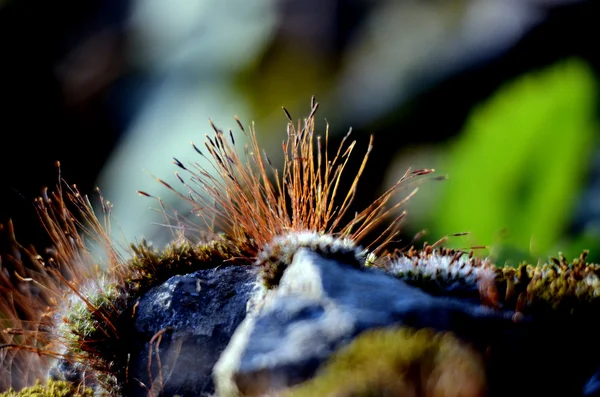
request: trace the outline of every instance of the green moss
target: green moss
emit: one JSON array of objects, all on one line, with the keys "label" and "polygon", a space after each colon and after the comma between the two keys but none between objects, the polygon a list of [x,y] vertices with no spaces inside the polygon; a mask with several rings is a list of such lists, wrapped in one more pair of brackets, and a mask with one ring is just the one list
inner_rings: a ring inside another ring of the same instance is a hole
[{"label": "green moss", "polygon": [[465,397],[486,395],[486,382],[483,361],[478,353],[459,341],[450,333],[437,333],[428,329],[414,330],[406,328],[368,331],[359,336],[349,345],[333,355],[320,371],[315,378],[289,390],[284,396],[288,397],[331,396],[341,397],[346,396],[360,397],[389,396],[460,396]]},{"label": "green moss", "polygon": [[[469,240],[479,245],[494,245],[495,256],[502,262],[514,259],[516,251],[523,257],[531,254],[530,260],[554,252],[557,244],[567,247],[574,243],[579,251],[590,246],[578,244],[566,233],[589,172],[594,169],[593,156],[598,143],[598,82],[593,69],[583,59],[571,58],[531,71],[505,83],[489,97],[471,110],[462,131],[455,139],[444,146],[439,165],[451,178],[434,192],[437,200],[428,204],[426,209],[411,212],[410,219],[416,227],[428,225],[431,240],[441,238],[451,232],[469,230]],[[447,244],[456,247],[466,246],[464,239],[450,239]],[[420,211],[424,216],[418,217]]]},{"label": "green moss", "polygon": [[505,267],[497,269],[497,276],[495,280],[499,298],[504,307],[513,308],[519,311],[538,313],[556,312],[570,314],[591,315],[600,313],[600,265],[587,263],[585,259],[588,251],[584,251],[579,257],[569,262],[560,254],[559,259],[553,258],[548,263],[538,266],[522,264],[515,268]]},{"label": "green moss", "polygon": [[212,268],[222,265],[225,261],[242,257],[243,253],[222,235],[221,238],[196,245],[192,244],[187,240],[173,242],[163,250],[158,250],[154,248],[145,241],[136,245],[131,245],[134,256],[126,265],[122,276],[128,294],[139,296],[153,287],[162,283],[174,275],[190,273],[199,270]]},{"label": "green moss", "polygon": [[93,397],[95,392],[90,388],[77,387],[68,382],[62,381],[56,381],[48,380],[46,384],[42,384],[38,381],[35,385],[25,388],[18,392],[12,389],[6,392],[0,394],[0,397]]},{"label": "green moss", "polygon": [[469,298],[507,310],[514,310],[528,314],[564,314],[591,315],[600,313],[600,265],[586,262],[587,250],[570,262],[560,253],[559,258],[550,258],[548,263],[537,265],[522,263],[516,267],[496,267],[488,258],[477,258],[463,252],[449,249],[434,250],[426,247],[422,251],[411,250],[392,260],[385,267],[387,271],[410,284],[436,295],[456,296],[464,298]]}]

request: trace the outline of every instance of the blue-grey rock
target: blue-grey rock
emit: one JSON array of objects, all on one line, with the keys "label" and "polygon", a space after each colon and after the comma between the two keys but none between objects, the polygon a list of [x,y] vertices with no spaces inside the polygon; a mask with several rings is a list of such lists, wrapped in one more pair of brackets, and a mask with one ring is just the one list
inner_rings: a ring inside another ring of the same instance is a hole
[{"label": "blue-grey rock", "polygon": [[[136,312],[134,338],[139,345],[131,350],[140,352],[131,356],[129,368],[129,388],[128,395],[148,396],[148,389],[158,392],[162,386],[161,396],[199,396],[212,394],[214,390],[211,374],[213,366],[235,330],[245,316],[247,302],[255,285],[256,271],[250,267],[236,266],[227,266],[174,276],[161,285],[150,290],[139,301]],[[149,373],[149,357],[150,363],[151,380]]]},{"label": "blue-grey rock", "polygon": [[356,336],[367,329],[402,326],[449,331],[476,349],[484,357],[489,391],[487,397],[511,396],[515,397],[544,396],[594,396],[599,394],[598,369],[600,346],[593,338],[600,330],[600,323],[592,316],[574,316],[562,314],[542,313],[527,315],[484,307],[471,301],[430,295],[378,270],[355,267],[333,258],[326,258],[306,248],[300,248],[284,273],[279,286],[265,294],[261,304],[253,296],[254,308],[240,325],[214,368],[215,386],[219,397],[276,395],[281,390],[311,378],[332,353],[351,342]]},{"label": "blue-grey rock", "polygon": [[599,371],[591,377],[588,381],[584,386],[583,391],[583,395],[586,397],[595,397],[600,396],[600,371]]},{"label": "blue-grey rock", "polygon": [[364,330],[392,325],[405,325],[418,328],[427,327],[442,330],[450,330],[470,341],[478,341],[480,335],[485,335],[485,341],[501,335],[513,326],[511,314],[446,298],[434,297],[380,271],[369,269],[358,269],[335,260],[326,258],[302,247],[294,256],[292,263],[286,270],[277,289],[268,293],[263,304],[255,313],[249,314],[235,334],[231,342],[215,367],[215,382],[219,396],[230,396],[240,392],[244,395],[257,396],[296,384],[312,377],[319,366],[336,350],[349,342]]}]

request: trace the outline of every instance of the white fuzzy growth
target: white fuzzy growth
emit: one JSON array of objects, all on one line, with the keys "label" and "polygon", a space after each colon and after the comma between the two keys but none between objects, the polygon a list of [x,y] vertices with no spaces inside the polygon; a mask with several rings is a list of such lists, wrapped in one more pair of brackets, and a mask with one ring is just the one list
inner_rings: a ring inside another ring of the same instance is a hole
[{"label": "white fuzzy growth", "polygon": [[261,251],[257,254],[256,264],[262,264],[268,261],[274,257],[280,262],[290,264],[294,255],[299,248],[304,247],[309,249],[327,254],[347,254],[352,253],[359,262],[363,262],[365,258],[366,252],[352,240],[348,238],[341,238],[335,237],[329,234],[323,234],[312,231],[302,231],[298,232],[293,232],[283,235],[277,236],[269,243],[265,245]]},{"label": "white fuzzy growth", "polygon": [[448,280],[462,280],[468,284],[476,285],[479,280],[495,277],[494,265],[486,258],[477,263],[466,254],[464,254],[457,258],[451,255],[440,255],[436,252],[429,255],[421,255],[417,258],[406,257],[404,256],[396,258],[389,263],[389,273],[396,275],[411,275],[422,277],[435,277],[439,275]]},{"label": "white fuzzy growth", "polygon": [[592,273],[586,275],[582,281],[583,284],[584,282],[586,286],[588,290],[592,290],[589,293],[595,298],[599,297],[600,295],[600,279],[596,274]]},{"label": "white fuzzy growth", "polygon": [[[54,317],[55,329],[54,331],[58,337],[68,340],[75,338],[71,324],[65,322],[63,319],[68,319],[71,321],[78,319],[85,323],[89,323],[89,309],[81,296],[85,297],[92,305],[98,304],[102,301],[113,301],[117,299],[116,280],[101,274],[98,278],[90,280],[85,284],[78,288],[80,295],[69,291],[63,299],[62,303],[58,306]],[[90,328],[93,325],[89,324]]]},{"label": "white fuzzy growth", "polygon": [[593,288],[596,292],[597,290],[600,295],[600,279],[597,275],[593,273],[590,273],[586,275],[582,281],[584,283],[589,287]]},{"label": "white fuzzy growth", "polygon": [[268,290],[263,283],[257,280],[253,283],[252,292],[249,299],[246,304],[246,314],[251,315],[259,311],[263,305],[268,294]]}]

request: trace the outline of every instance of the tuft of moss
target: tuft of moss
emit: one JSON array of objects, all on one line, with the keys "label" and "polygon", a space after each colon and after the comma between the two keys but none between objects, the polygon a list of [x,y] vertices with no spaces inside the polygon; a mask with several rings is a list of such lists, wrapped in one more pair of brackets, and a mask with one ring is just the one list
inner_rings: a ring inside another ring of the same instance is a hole
[{"label": "tuft of moss", "polygon": [[550,258],[548,263],[537,265],[522,263],[516,267],[494,265],[489,258],[475,258],[472,254],[450,249],[436,249],[426,246],[424,250],[417,251],[412,248],[389,261],[384,267],[388,272],[410,284],[436,295],[456,296],[464,298],[470,298],[495,307],[534,315],[557,314],[580,315],[600,313],[600,265],[586,262],[588,251],[584,251],[580,256],[569,262],[561,253],[558,258]]},{"label": "tuft of moss", "polygon": [[272,241],[266,244],[258,254],[255,264],[263,269],[262,274],[263,282],[267,288],[272,288],[278,285],[281,278],[287,266],[291,264],[294,255],[300,247],[308,248],[328,258],[336,258],[357,268],[364,267],[366,251],[361,248],[352,240],[348,238],[340,238],[327,234],[309,231],[303,232],[293,232],[275,237]]},{"label": "tuft of moss", "polygon": [[541,314],[551,312],[580,315],[595,314],[600,313],[600,265],[586,262],[587,251],[583,251],[581,255],[570,262],[560,253],[558,258],[550,258],[549,262],[539,266],[534,266],[527,264],[520,264],[517,268],[503,267],[498,269],[498,274],[495,280],[497,290],[504,306],[520,311]]},{"label": "tuft of moss", "polygon": [[[189,240],[183,239],[171,243],[163,250],[158,250],[154,248],[144,240],[139,244],[130,246],[135,256],[126,264],[122,277],[128,296],[136,298],[153,287],[162,283],[174,275],[186,274],[199,270],[214,268],[222,265],[227,261],[231,261],[235,258],[241,258],[246,257],[235,244],[222,235],[215,239],[198,244],[192,244]],[[243,264],[249,262],[242,259]]]},{"label": "tuft of moss", "polygon": [[486,394],[486,376],[482,358],[477,352],[454,337],[451,333],[422,329],[399,328],[367,331],[360,335],[348,346],[335,353],[314,378],[295,387],[284,393],[285,397],[335,396],[340,397],[415,396],[438,397],[480,397]]},{"label": "tuft of moss", "polygon": [[12,388],[6,392],[0,394],[0,397],[93,397],[95,392],[90,388],[85,388],[80,386],[76,386],[71,383],[64,381],[60,381],[48,380],[44,385],[38,380],[35,385],[23,389],[17,392]]},{"label": "tuft of moss", "polygon": [[386,263],[379,264],[389,273],[400,279],[433,295],[442,296],[451,296],[465,299],[480,300],[479,284],[481,280],[486,280],[490,278],[495,278],[497,269],[488,258],[475,257],[462,251],[445,248],[435,249],[426,244],[423,250],[417,250],[412,247],[407,251],[401,252]]}]

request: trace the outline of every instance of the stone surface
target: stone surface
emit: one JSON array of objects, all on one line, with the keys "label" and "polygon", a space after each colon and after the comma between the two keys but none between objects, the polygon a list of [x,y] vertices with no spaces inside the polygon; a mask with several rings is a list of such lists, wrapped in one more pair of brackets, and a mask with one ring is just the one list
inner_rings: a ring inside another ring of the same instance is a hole
[{"label": "stone surface", "polygon": [[246,395],[256,396],[296,384],[313,376],[317,368],[336,350],[350,341],[361,332],[367,329],[397,324],[445,330],[449,329],[469,340],[477,340],[480,333],[485,333],[487,339],[501,334],[513,324],[508,313],[501,313],[485,308],[448,299],[433,297],[379,271],[367,269],[360,270],[302,248],[295,255],[292,263],[285,272],[278,289],[268,293],[262,306],[257,313],[249,315],[240,327],[215,368],[215,378],[219,395],[234,395],[238,390]]},{"label": "stone surface", "polygon": [[[333,352],[346,345],[362,332],[368,329],[398,326],[452,331],[460,339],[467,342],[485,357],[489,397],[542,395],[595,396],[597,379],[592,377],[599,364],[600,346],[580,336],[597,334],[600,327],[594,319],[577,319],[561,316],[530,317],[484,307],[469,301],[432,296],[378,270],[356,268],[333,259],[328,259],[312,251],[300,248],[284,274],[278,288],[267,292],[263,301],[240,325],[214,368],[214,376],[217,394],[224,397],[237,395],[256,396],[271,394],[311,378]],[[583,342],[586,354],[580,354]]]},{"label": "stone surface", "polygon": [[585,385],[583,390],[584,392],[584,396],[587,397],[596,397],[600,396],[600,367],[597,372],[591,377]]},{"label": "stone surface", "polygon": [[[365,330],[400,326],[448,330],[477,350],[485,360],[486,379],[489,389],[488,397],[550,395],[590,397],[600,395],[600,346],[595,339],[600,327],[594,316],[577,316],[548,313],[534,317],[482,307],[472,301],[431,295],[379,270],[358,268],[339,259],[328,258],[302,247],[296,252],[277,289],[267,290],[257,280],[257,269],[252,267],[221,267],[173,277],[144,295],[138,302],[132,324],[131,346],[125,348],[131,352],[124,394],[130,396],[211,396],[216,386],[218,397],[238,396],[239,391],[249,396],[260,396],[279,391],[313,377],[318,369],[334,353],[351,342]],[[58,362],[50,376],[78,381],[84,376],[81,369],[63,360]]]},{"label": "stone surface", "polygon": [[[174,276],[161,285],[152,289],[139,300],[135,322],[135,338],[140,344],[131,350],[139,354],[132,354],[129,369],[129,385],[131,389],[127,395],[148,396],[147,388],[156,391],[161,384],[164,389],[160,395],[198,396],[209,395],[214,391],[211,375],[213,366],[236,328],[245,317],[247,300],[255,286],[256,270],[249,267],[230,266],[198,271],[190,274]],[[152,374],[152,380],[148,372],[149,361]]]}]

